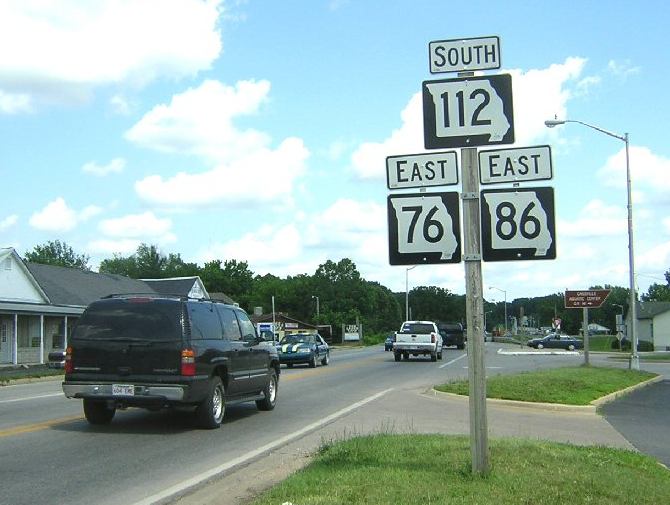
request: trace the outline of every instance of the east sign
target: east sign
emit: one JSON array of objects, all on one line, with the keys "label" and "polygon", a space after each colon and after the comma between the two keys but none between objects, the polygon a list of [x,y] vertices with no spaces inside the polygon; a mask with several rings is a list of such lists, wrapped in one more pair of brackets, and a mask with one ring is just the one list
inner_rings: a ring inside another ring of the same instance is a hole
[{"label": "east sign", "polygon": [[551,180],[553,175],[550,145],[536,146],[509,149],[483,150],[478,152],[479,160],[480,180],[481,184],[512,183],[539,180]]},{"label": "east sign", "polygon": [[390,156],[386,158],[387,172],[387,189],[417,188],[432,186],[454,185],[458,183],[458,165],[456,151],[447,151],[445,152],[438,152],[396,156]]}]

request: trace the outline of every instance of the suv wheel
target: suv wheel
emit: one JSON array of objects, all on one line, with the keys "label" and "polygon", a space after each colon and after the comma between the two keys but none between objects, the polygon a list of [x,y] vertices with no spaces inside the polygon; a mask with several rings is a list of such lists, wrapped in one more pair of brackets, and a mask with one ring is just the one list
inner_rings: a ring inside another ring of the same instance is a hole
[{"label": "suv wheel", "polygon": [[114,416],[116,409],[114,408],[109,408],[105,402],[97,401],[85,398],[83,401],[83,406],[85,417],[90,424],[97,425],[109,424]]},{"label": "suv wheel", "polygon": [[401,354],[399,352],[395,352],[394,354],[394,358],[396,362],[402,361],[401,360]]},{"label": "suv wheel", "polygon": [[276,402],[277,387],[278,385],[276,371],[272,370],[270,375],[270,379],[268,384],[263,391],[264,395],[264,399],[256,401],[257,409],[265,411],[269,411],[274,409]]},{"label": "suv wheel", "polygon": [[207,396],[196,409],[197,420],[202,427],[209,429],[214,429],[219,428],[223,420],[225,413],[225,389],[220,377],[216,376],[211,379],[210,383],[209,392]]}]

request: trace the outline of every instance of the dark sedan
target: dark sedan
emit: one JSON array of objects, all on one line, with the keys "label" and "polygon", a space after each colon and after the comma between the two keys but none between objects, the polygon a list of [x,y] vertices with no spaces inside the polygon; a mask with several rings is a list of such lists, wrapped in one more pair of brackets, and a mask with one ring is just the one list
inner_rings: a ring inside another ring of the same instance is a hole
[{"label": "dark sedan", "polygon": [[297,333],[286,335],[277,345],[277,349],[279,357],[280,363],[285,364],[290,368],[295,364],[307,364],[313,368],[317,366],[317,361],[324,365],[329,365],[329,346],[318,333]]},{"label": "dark sedan", "polygon": [[552,333],[544,337],[528,340],[527,345],[536,349],[551,348],[565,349],[571,351],[583,348],[583,341],[571,336]]}]

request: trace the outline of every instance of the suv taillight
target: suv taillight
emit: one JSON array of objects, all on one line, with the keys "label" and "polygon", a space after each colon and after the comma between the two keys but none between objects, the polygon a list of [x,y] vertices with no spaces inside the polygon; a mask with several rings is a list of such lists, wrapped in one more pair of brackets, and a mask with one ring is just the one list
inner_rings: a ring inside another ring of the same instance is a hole
[{"label": "suv taillight", "polygon": [[431,343],[436,343],[436,337],[435,333],[431,333]]},{"label": "suv taillight", "polygon": [[193,349],[184,349],[181,353],[181,376],[195,376],[195,355]]},{"label": "suv taillight", "polygon": [[64,370],[65,374],[69,374],[73,373],[72,350],[73,350],[71,346],[67,346],[65,356]]}]

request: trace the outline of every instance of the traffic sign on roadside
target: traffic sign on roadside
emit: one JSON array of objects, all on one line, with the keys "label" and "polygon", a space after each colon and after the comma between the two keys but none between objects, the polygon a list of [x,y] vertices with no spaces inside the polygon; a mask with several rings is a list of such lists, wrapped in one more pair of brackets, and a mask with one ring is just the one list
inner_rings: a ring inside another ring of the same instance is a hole
[{"label": "traffic sign on roadside", "polygon": [[461,78],[427,81],[422,82],[424,126],[424,144],[426,149],[469,147],[496,144],[514,144],[514,125],[511,74],[502,74],[491,76]]},{"label": "traffic sign on roadside", "polygon": [[403,265],[457,263],[461,261],[460,218],[458,192],[441,192],[439,193],[420,193],[389,195],[387,200],[389,249],[389,260],[391,265]]},{"label": "traffic sign on roadside", "polygon": [[458,165],[456,151],[446,151],[438,152],[397,156],[390,156],[386,158],[387,170],[387,185],[389,189],[414,188],[432,186],[453,185],[458,184]]},{"label": "traffic sign on roadside", "polygon": [[553,176],[551,154],[551,148],[547,145],[536,146],[506,149],[482,150],[478,152],[479,160],[480,180],[481,184],[512,183],[539,180],[550,180]]},{"label": "traffic sign on roadside", "polygon": [[579,291],[573,290],[566,290],[564,295],[565,307],[568,308],[600,308],[611,291],[610,289],[601,289],[599,290],[583,290]]},{"label": "traffic sign on roadside", "polygon": [[433,41],[429,43],[430,73],[440,73],[496,69],[500,68],[500,47],[499,36]]},{"label": "traffic sign on roadside", "polygon": [[482,256],[484,261],[498,261],[556,259],[556,240],[553,187],[538,187],[532,188],[496,189],[482,190],[481,195]]}]

